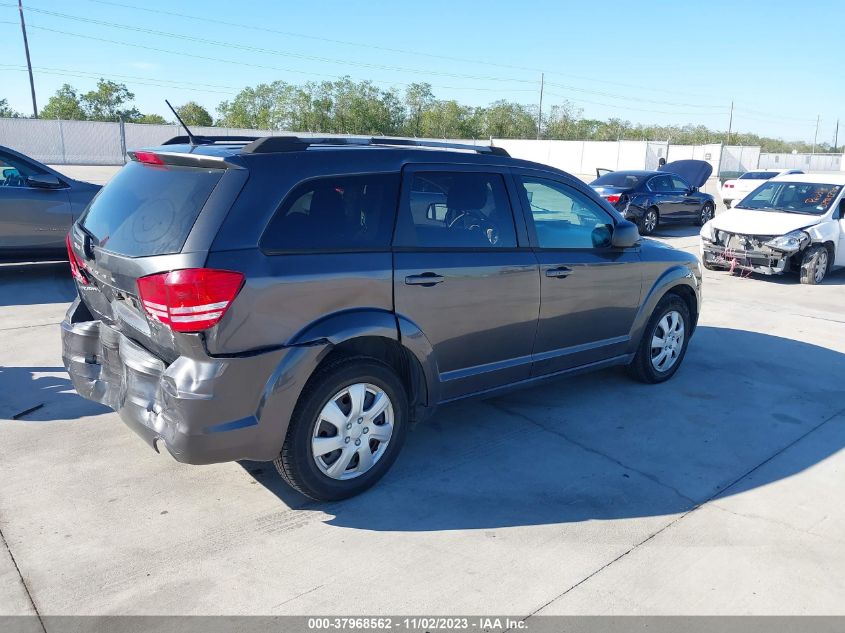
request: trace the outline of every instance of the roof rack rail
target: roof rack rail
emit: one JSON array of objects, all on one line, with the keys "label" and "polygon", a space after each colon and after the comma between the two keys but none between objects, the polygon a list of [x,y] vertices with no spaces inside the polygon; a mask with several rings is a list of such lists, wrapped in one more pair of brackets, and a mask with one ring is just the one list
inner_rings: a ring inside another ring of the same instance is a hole
[{"label": "roof rack rail", "polygon": [[[254,136],[200,136],[194,135],[193,139],[195,144],[202,145],[208,145],[218,143],[236,142],[251,143],[262,137]],[[189,144],[192,140],[186,135],[174,136],[163,143],[161,145]]]},{"label": "roof rack rail", "polygon": [[290,135],[261,137],[245,146],[242,152],[249,153],[271,153],[295,151],[302,151],[313,145],[334,146],[367,146],[378,145],[452,149],[456,149],[500,156],[511,156],[504,148],[485,145],[478,145],[411,139],[380,137],[301,137]]}]

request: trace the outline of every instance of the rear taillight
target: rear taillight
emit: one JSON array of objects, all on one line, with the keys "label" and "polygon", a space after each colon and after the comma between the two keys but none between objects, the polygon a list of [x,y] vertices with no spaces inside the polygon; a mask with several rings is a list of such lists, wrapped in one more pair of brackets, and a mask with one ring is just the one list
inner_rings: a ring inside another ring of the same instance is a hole
[{"label": "rear taillight", "polygon": [[725,188],[734,188],[734,184],[730,183],[725,183]]},{"label": "rear taillight", "polygon": [[145,164],[154,165],[158,165],[160,166],[165,164],[161,157],[156,154],[152,152],[146,151],[135,151],[134,154],[135,159],[140,162]]},{"label": "rear taillight", "polygon": [[618,203],[621,197],[619,194],[613,194],[606,196],[606,199],[609,203],[614,204]]},{"label": "rear taillight", "polygon": [[153,318],[179,332],[196,332],[210,328],[217,324],[228,309],[243,285],[244,275],[238,272],[201,268],[177,270],[138,278],[137,283],[140,297],[144,310]]},{"label": "rear taillight", "polygon": [[83,285],[88,285],[89,281],[85,274],[83,273],[84,267],[82,263],[76,255],[72,247],[70,233],[66,237],[66,244],[72,277],[78,282]]}]

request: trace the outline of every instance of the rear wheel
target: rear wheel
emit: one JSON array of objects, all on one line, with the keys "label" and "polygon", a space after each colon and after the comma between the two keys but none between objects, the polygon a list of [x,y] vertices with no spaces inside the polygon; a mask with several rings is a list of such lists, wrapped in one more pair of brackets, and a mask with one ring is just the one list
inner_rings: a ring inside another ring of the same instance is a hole
[{"label": "rear wheel", "polygon": [[378,360],[367,357],[352,357],[333,362],[319,371],[309,382],[295,409],[283,448],[275,463],[280,474],[294,489],[315,500],[330,501],[343,499],[359,494],[377,482],[393,464],[405,439],[408,416],[407,396],[399,378],[389,366]]},{"label": "rear wheel", "polygon": [[659,222],[658,210],[652,207],[646,210],[639,223],[639,232],[643,235],[650,235],[656,228]]},{"label": "rear wheel", "polygon": [[828,271],[830,262],[830,257],[827,248],[821,245],[811,246],[805,251],[802,260],[800,270],[800,283],[814,285],[822,282]]},{"label": "rear wheel", "polygon": [[714,208],[712,204],[708,202],[709,203],[705,203],[700,212],[698,223],[701,227],[714,217]]},{"label": "rear wheel", "polygon": [[668,294],[660,301],[648,323],[637,353],[629,368],[629,372],[634,378],[647,383],[659,383],[670,379],[678,369],[685,355],[691,330],[691,322],[688,305],[676,294]]}]

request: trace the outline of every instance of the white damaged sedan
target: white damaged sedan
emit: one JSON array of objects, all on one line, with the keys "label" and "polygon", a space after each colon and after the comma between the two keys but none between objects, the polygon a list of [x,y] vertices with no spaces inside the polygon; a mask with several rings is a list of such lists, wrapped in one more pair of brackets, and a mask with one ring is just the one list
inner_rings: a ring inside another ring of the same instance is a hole
[{"label": "white damaged sedan", "polygon": [[701,230],[700,257],[705,268],[738,270],[772,275],[792,271],[799,273],[801,283],[818,285],[832,268],[845,266],[845,174],[791,174],[776,177],[766,182],[750,193],[737,205],[706,223]]}]

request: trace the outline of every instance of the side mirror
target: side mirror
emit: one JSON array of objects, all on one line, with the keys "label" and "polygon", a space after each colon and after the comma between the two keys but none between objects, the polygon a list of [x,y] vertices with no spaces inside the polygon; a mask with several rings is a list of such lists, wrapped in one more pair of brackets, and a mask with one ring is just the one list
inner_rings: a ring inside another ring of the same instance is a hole
[{"label": "side mirror", "polygon": [[640,242],[640,236],[636,225],[626,220],[617,224],[613,231],[611,241],[612,246],[618,248],[631,248]]},{"label": "side mirror", "polygon": [[51,174],[35,174],[28,177],[26,181],[28,186],[36,188],[51,189],[58,189],[66,187],[57,177]]},{"label": "side mirror", "polygon": [[840,202],[838,208],[838,219],[845,219],[845,198],[843,198]]}]

